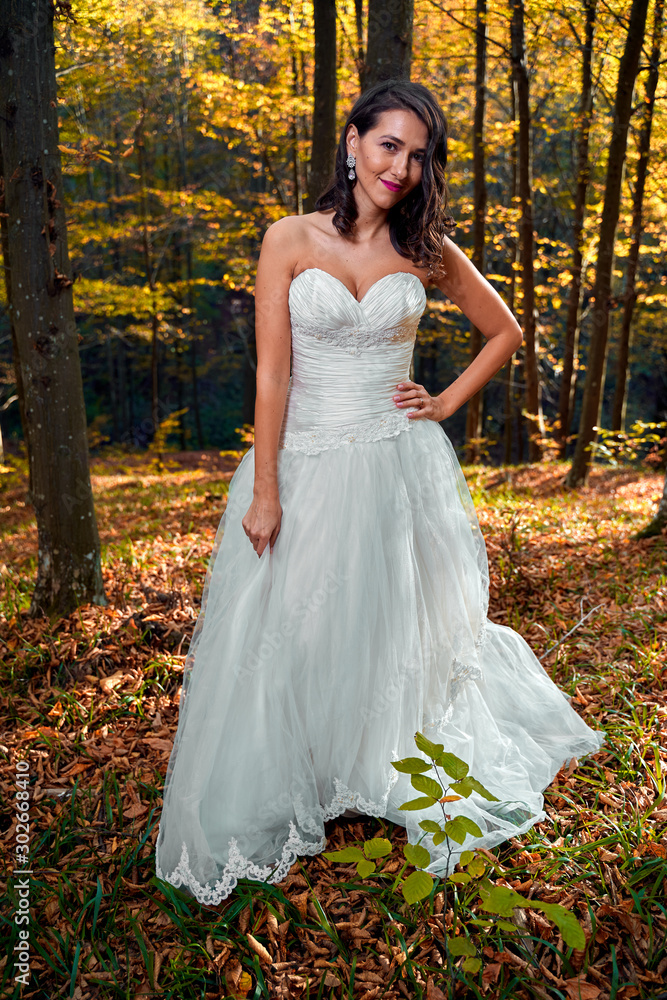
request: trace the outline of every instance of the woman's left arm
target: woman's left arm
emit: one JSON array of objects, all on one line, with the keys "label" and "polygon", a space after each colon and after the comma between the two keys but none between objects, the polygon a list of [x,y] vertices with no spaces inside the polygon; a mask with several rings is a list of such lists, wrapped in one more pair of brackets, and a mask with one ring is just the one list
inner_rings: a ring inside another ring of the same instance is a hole
[{"label": "woman's left arm", "polygon": [[[443,263],[446,274],[434,282],[480,331],[486,339],[483,348],[461,375],[438,396],[430,397],[430,401],[409,413],[409,417],[418,418],[422,417],[440,421],[450,417],[489,381],[519,348],[523,339],[521,329],[515,317],[496,291],[461,250],[446,236]],[[406,380],[397,387],[396,404],[400,400],[402,408],[416,405],[424,396],[424,388]]]}]

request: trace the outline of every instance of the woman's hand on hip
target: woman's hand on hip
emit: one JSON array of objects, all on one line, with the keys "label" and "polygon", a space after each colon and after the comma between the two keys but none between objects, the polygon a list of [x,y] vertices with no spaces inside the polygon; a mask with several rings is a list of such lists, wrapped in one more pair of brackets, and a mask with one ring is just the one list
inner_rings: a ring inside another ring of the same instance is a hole
[{"label": "woman's hand on hip", "polygon": [[258,556],[261,556],[268,542],[271,553],[281,527],[282,509],[277,495],[254,496],[250,506],[242,520],[243,528]]},{"label": "woman's hand on hip", "polygon": [[441,398],[437,396],[433,398],[423,386],[412,381],[407,380],[397,385],[397,392],[393,397],[396,407],[403,410],[414,406],[408,413],[409,419],[430,419],[438,422],[444,420],[447,415],[444,411]]}]

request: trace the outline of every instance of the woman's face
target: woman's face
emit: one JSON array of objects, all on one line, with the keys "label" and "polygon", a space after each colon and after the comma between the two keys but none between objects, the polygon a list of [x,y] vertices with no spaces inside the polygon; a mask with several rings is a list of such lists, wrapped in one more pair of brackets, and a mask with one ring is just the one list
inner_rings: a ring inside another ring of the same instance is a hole
[{"label": "woman's face", "polygon": [[427,126],[414,112],[401,109],[383,111],[374,127],[361,136],[354,125],[349,126],[347,134],[347,151],[355,156],[357,181],[354,190],[356,199],[363,193],[379,208],[389,210],[420,183],[429,137]]}]

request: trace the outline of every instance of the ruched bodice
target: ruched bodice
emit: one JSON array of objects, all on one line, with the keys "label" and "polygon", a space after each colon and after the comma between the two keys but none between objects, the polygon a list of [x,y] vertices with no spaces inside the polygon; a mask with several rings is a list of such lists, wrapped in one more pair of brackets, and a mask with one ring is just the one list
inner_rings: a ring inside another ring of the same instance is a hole
[{"label": "ruched bodice", "polygon": [[339,279],[318,268],[308,268],[298,274],[291,284],[289,294],[292,340],[292,369],[279,447],[313,454],[354,441],[372,441],[394,436],[411,426],[407,408],[398,410],[393,401],[397,383],[408,377],[417,328],[426,303],[424,286],[416,274],[404,271],[388,274],[374,283],[360,302]]}]

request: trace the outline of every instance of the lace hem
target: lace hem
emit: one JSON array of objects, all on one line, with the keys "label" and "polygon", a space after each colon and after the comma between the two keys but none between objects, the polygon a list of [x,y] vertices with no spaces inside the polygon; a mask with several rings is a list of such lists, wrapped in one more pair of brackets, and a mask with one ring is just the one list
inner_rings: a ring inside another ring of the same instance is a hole
[{"label": "lace hem", "polygon": [[[215,906],[230,895],[241,877],[275,884],[283,879],[298,857],[317,855],[325,849],[327,836],[311,841],[305,841],[300,837],[296,824],[290,819],[288,838],[283,846],[280,860],[273,866],[258,866],[240,853],[236,837],[229,840],[229,857],[221,878],[212,886],[198,882],[190,868],[187,846],[183,841],[181,857],[177,866],[169,876],[165,876],[156,860],[156,876],[175,887],[187,886],[200,904]],[[389,765],[387,782],[381,799],[377,801],[364,798],[360,793],[352,790],[337,777],[333,779],[336,793],[328,805],[321,807],[322,823],[331,820],[351,809],[378,818],[385,814],[390,793],[399,776],[398,772]],[[423,722],[423,729],[439,729],[450,720],[456,699],[464,683],[479,679],[482,675],[481,667],[454,659],[450,694],[450,702],[445,716]],[[483,620],[475,645],[479,650],[486,640],[486,620]],[[313,834],[317,826],[310,822],[301,822],[302,828],[308,826]],[[397,745],[392,752],[392,759],[398,759]]]},{"label": "lace hem", "polygon": [[412,428],[412,422],[407,417],[407,411],[396,412],[377,419],[345,427],[323,428],[315,428],[305,431],[285,431],[279,446],[281,450],[289,450],[311,455],[352,443],[369,443],[398,436],[403,431]]},{"label": "lace hem", "polygon": [[[170,875],[166,877],[156,860],[156,874],[158,878],[176,887],[187,886],[199,902],[205,905],[216,905],[229,896],[241,878],[263,881],[274,884],[282,880],[299,856],[320,854],[324,849],[327,841],[326,835],[315,841],[305,841],[300,838],[295,822],[290,819],[288,839],[283,846],[280,860],[273,866],[258,866],[240,853],[236,837],[229,840],[229,857],[221,878],[212,886],[199,883],[190,868],[187,846],[183,841],[181,856],[178,865]],[[386,810],[389,794],[398,779],[398,772],[390,766],[391,773],[380,802],[363,798],[360,793],[353,791],[338,778],[334,778],[336,793],[329,804],[321,809],[323,822],[336,818],[350,808],[357,808],[359,812],[380,818]],[[398,757],[398,747],[392,751],[392,760]]]}]

